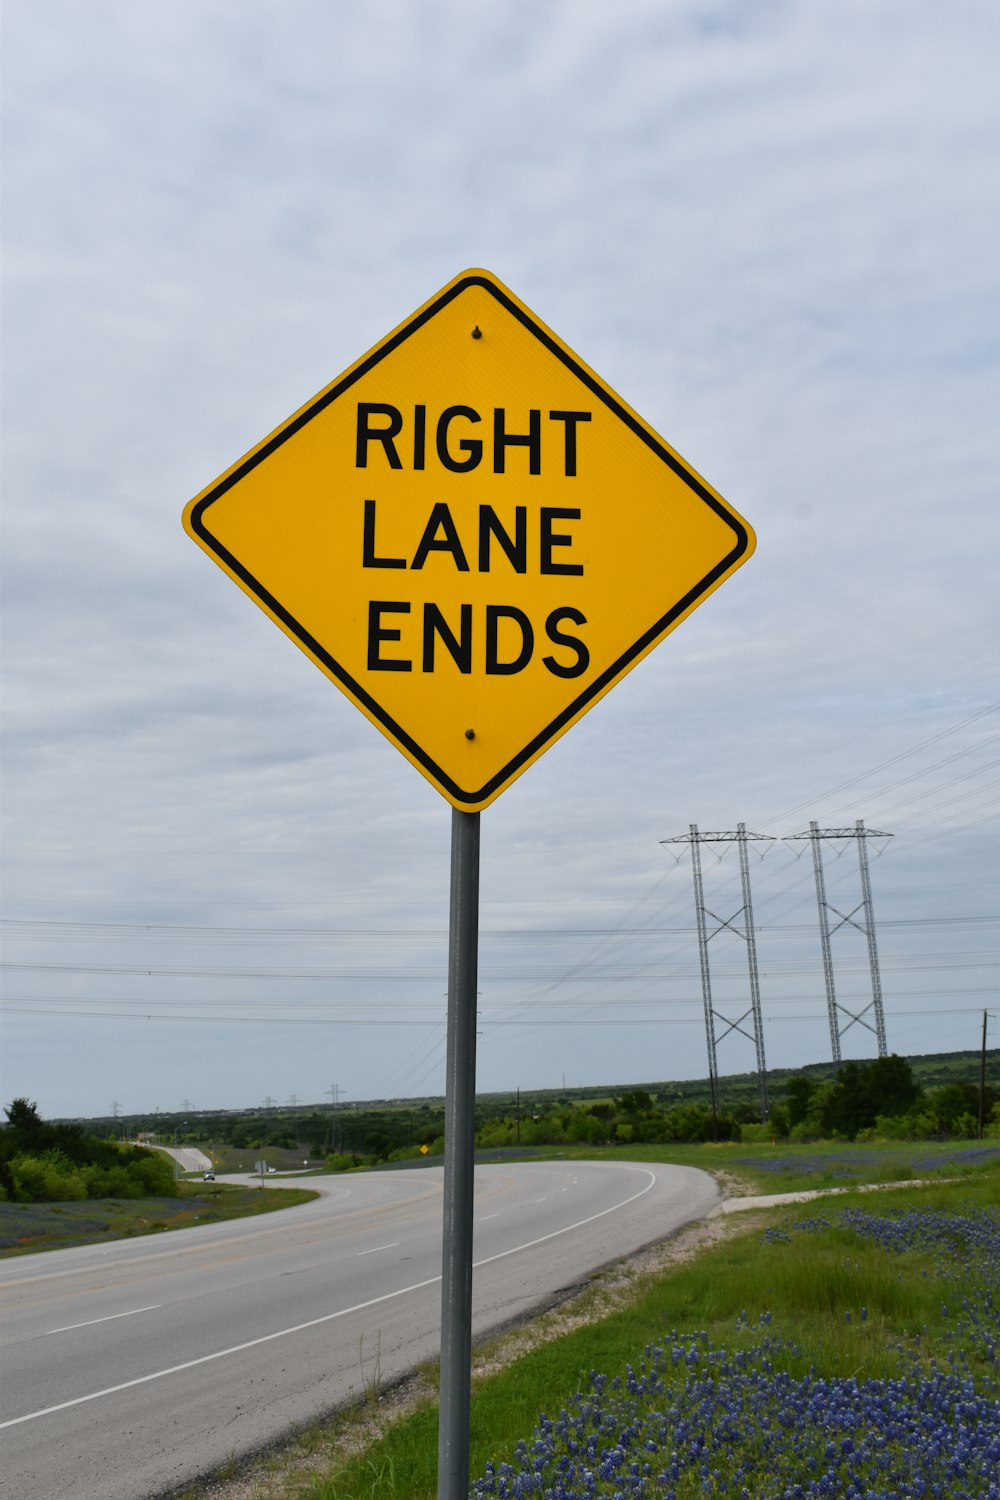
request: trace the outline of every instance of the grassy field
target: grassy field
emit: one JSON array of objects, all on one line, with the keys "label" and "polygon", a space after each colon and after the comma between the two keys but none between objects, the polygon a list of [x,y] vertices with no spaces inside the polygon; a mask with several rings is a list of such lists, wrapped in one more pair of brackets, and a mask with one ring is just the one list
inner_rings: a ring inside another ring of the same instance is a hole
[{"label": "grassy field", "polygon": [[[522,1160],[587,1159],[660,1162],[691,1166],[719,1176],[730,1194],[767,1194],[923,1178],[938,1173],[961,1174],[988,1160],[1000,1161],[1000,1141],[833,1143],[789,1144],[785,1142],[754,1144],[745,1143],[627,1144],[605,1147],[561,1145],[477,1150],[476,1163]],[[443,1165],[443,1156],[433,1156],[357,1170],[412,1170]],[[219,1171],[246,1169],[246,1152],[231,1161],[225,1151],[210,1148]],[[315,1175],[312,1166],[305,1174],[289,1152],[290,1162],[283,1161],[281,1152],[270,1152],[266,1159],[280,1171],[296,1171],[303,1176]],[[315,1174],[328,1175],[318,1166]]]},{"label": "grassy field", "polygon": [[309,1201],[317,1196],[313,1191],[293,1188],[238,1187],[195,1181],[179,1183],[179,1196],[127,1200],[99,1199],[67,1203],[0,1203],[0,1255],[6,1256],[133,1237],[270,1212]]},{"label": "grassy field", "polygon": [[532,1159],[589,1159],[664,1162],[695,1167],[719,1176],[729,1195],[763,1195],[932,1178],[937,1175],[963,1176],[991,1162],[1000,1164],[1000,1141],[940,1143],[912,1142],[777,1144],[708,1143],[668,1145],[625,1145],[595,1150],[592,1146],[538,1148],[531,1153]]},{"label": "grassy field", "polygon": [[[684,1263],[634,1279],[622,1305],[511,1360],[500,1345],[478,1352],[471,1417],[471,1473],[474,1497],[678,1497],[880,1496],[998,1497],[1000,1394],[1000,1152],[970,1159],[956,1146],[942,1149],[862,1147],[767,1149],[711,1148],[727,1175],[739,1174],[748,1192],[885,1182],[890,1172],[938,1181],[755,1211],[725,1241]],[[429,1500],[436,1494],[437,1420],[431,1370],[424,1402],[349,1459],[336,1457],[345,1419],[310,1435],[298,1455],[255,1479],[254,1495],[294,1500]],[[690,1147],[690,1164],[707,1165],[704,1152]],[[601,1302],[600,1276],[590,1297]]]}]

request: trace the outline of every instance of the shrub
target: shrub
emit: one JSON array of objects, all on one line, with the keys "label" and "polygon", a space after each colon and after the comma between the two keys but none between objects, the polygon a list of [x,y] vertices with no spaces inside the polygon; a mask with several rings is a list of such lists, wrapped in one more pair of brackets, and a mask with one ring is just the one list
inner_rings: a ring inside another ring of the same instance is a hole
[{"label": "shrub", "polygon": [[7,1196],[18,1202],[67,1202],[106,1197],[134,1199],[151,1195],[174,1196],[177,1190],[170,1160],[133,1148],[120,1148],[112,1154],[110,1166],[95,1162],[79,1165],[55,1148],[37,1155],[21,1152],[6,1165]]},{"label": "shrub", "polygon": [[570,1119],[567,1134],[570,1141],[577,1142],[595,1143],[604,1137],[606,1131],[602,1122],[591,1114],[575,1112]]},{"label": "shrub", "polygon": [[363,1159],[355,1153],[332,1153],[326,1156],[325,1164],[328,1170],[336,1172],[350,1170],[364,1165]]},{"label": "shrub", "polygon": [[15,1201],[25,1202],[40,1201],[81,1201],[87,1197],[86,1186],[71,1162],[56,1152],[48,1152],[41,1156],[31,1156],[23,1152],[10,1162],[10,1170],[13,1181]]},{"label": "shrub", "polygon": [[495,1148],[516,1145],[518,1138],[517,1122],[506,1119],[499,1119],[487,1122],[476,1131],[476,1144],[484,1148]]},{"label": "shrub", "polygon": [[175,1196],[177,1191],[174,1162],[164,1154],[143,1151],[140,1156],[129,1165],[130,1173],[142,1187],[144,1195]]}]

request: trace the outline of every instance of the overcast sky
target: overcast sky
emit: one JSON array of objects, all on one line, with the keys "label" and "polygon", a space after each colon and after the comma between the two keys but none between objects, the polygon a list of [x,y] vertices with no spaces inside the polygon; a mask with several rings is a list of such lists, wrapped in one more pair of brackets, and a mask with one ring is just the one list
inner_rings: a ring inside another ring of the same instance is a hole
[{"label": "overcast sky", "polygon": [[[868,846],[889,1049],[907,1055],[979,1046],[983,1007],[996,1006],[998,775],[998,191],[1000,12],[991,0],[815,0],[811,3],[664,0],[383,0],[379,3],[11,0],[3,7],[4,979],[2,1102],[24,1094],[53,1116],[442,1093],[451,807],[181,531],[184,504],[461,270],[483,265],[502,279],[751,522],[759,543],[749,562],[482,814],[480,1090],[698,1078],[708,1070],[689,855],[661,842],[697,827],[781,836],[856,823],[895,835]],[[774,844],[751,871],[767,1063],[785,1067],[829,1059],[831,1048],[809,844]],[[744,941],[725,929],[709,944],[720,1017],[748,1007]],[[838,998],[858,1011],[871,1002],[867,944],[850,926],[833,936]],[[742,906],[735,848],[705,848],[705,905],[724,919]],[[827,899],[846,914],[861,900],[855,841],[826,845]],[[718,1046],[722,1073],[753,1068],[753,1044],[732,1032]],[[860,1023],[843,1035],[845,1056],[874,1056],[875,1036]]]}]

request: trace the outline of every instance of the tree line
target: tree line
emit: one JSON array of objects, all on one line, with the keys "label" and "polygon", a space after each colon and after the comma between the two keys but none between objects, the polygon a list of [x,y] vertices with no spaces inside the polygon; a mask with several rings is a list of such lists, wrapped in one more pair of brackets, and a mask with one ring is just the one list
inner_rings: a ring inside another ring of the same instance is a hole
[{"label": "tree line", "polygon": [[[803,1074],[789,1077],[777,1092],[765,1123],[749,1104],[726,1114],[694,1102],[669,1103],[664,1093],[655,1098],[648,1089],[634,1088],[606,1100],[590,1103],[562,1099],[541,1112],[506,1109],[479,1120],[476,1131],[476,1147],[482,1151],[560,1145],[618,1146],[722,1141],[923,1140],[969,1139],[978,1136],[980,1104],[983,1109],[985,1135],[1000,1140],[1000,1107],[996,1093],[964,1081],[924,1089],[906,1059],[893,1055],[866,1062],[845,1061],[832,1078],[821,1079]],[[365,1131],[358,1130],[355,1149],[327,1154],[328,1166],[337,1171],[381,1161],[412,1159],[425,1152],[411,1143],[392,1147],[386,1137],[368,1142],[375,1150],[364,1151]],[[423,1142],[427,1155],[440,1155],[444,1148],[443,1117],[439,1134]]]}]

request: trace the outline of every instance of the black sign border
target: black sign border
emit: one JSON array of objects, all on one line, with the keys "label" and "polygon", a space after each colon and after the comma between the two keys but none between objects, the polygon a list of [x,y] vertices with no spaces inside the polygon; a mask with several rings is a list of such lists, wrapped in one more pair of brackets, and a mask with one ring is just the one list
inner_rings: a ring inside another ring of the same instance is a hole
[{"label": "black sign border", "polygon": [[[456,279],[401,328],[276,432],[272,437],[202,496],[191,509],[190,526],[204,544],[283,625],[328,674],[350,694],[426,772],[454,803],[472,809],[494,798],[551,741],[579,716],[746,553],[750,544],[747,529],[700,481],[586,369],[494,281],[477,272]],[[689,590],[632,645],[481,788],[471,791],[461,788],[212,533],[205,518],[209,508],[307,424],[341,396],[458,296],[473,286],[485,290],[532,335],[692,490],[735,533],[735,547]]]}]

